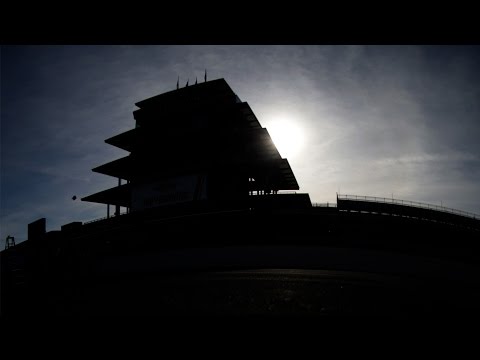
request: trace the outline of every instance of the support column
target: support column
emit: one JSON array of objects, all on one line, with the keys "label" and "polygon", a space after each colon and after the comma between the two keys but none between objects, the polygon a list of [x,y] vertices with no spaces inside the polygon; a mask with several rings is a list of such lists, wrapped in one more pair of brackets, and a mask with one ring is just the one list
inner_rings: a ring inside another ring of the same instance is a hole
[{"label": "support column", "polygon": [[[115,216],[119,216],[120,214],[120,205],[116,205],[115,210]],[[121,178],[118,178],[118,187],[122,186],[121,185]]]},{"label": "support column", "polygon": [[[130,207],[128,207],[127,208],[127,212],[129,215],[131,210]],[[129,184],[132,182],[129,180],[127,180],[126,183]],[[131,206],[131,200],[130,201],[130,206]],[[130,198],[131,199],[131,195]]]}]

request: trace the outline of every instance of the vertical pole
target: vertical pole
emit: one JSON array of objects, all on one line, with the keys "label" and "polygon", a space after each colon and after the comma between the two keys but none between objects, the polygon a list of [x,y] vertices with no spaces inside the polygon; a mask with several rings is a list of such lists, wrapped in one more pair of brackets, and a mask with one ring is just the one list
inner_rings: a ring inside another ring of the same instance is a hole
[{"label": "vertical pole", "polygon": [[[120,205],[116,205],[115,210],[115,216],[119,216],[120,214]],[[121,178],[118,178],[118,187],[122,186],[121,185]]]},{"label": "vertical pole", "polygon": [[107,204],[107,218],[111,217],[110,216],[110,204]]},{"label": "vertical pole", "polygon": [[[127,207],[127,213],[130,214],[130,207]],[[127,180],[127,184],[130,184],[130,180]],[[131,202],[130,205],[131,207]]]}]

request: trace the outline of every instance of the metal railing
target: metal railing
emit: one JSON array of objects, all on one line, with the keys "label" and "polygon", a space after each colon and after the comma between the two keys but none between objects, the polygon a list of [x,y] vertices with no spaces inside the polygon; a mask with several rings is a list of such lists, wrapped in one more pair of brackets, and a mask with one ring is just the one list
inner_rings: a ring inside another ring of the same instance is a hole
[{"label": "metal railing", "polygon": [[312,202],[312,207],[330,207],[335,208],[338,206],[336,205],[338,204],[329,202],[323,203],[318,203],[314,202],[313,204]]},{"label": "metal railing", "polygon": [[473,213],[450,208],[431,204],[413,201],[396,199],[383,197],[364,196],[356,195],[345,195],[337,194],[337,199],[342,200],[352,200],[374,202],[408,206],[427,209],[435,210],[462,216],[471,218],[476,219],[480,219],[480,215]]},{"label": "metal railing", "polygon": [[249,190],[249,196],[267,196],[274,195],[293,194],[297,194],[297,191],[286,191],[280,190],[276,192],[272,190],[268,194],[267,192],[263,193],[259,193],[263,190]]},{"label": "metal railing", "polygon": [[89,224],[97,222],[108,219],[116,218],[116,217],[124,215],[129,213],[125,212],[123,212],[118,215],[113,215],[109,217],[104,217],[91,220],[83,222],[83,225]]}]

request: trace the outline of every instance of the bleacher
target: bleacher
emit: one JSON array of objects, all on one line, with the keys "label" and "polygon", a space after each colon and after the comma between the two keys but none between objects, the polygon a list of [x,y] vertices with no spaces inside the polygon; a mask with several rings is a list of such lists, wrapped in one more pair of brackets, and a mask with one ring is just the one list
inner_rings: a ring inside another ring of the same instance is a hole
[{"label": "bleacher", "polygon": [[476,214],[435,205],[411,201],[367,196],[349,195],[343,195],[337,194],[337,207],[339,211],[352,212],[368,213],[392,216],[397,216],[417,219],[453,225],[463,227],[480,231],[480,216]]}]

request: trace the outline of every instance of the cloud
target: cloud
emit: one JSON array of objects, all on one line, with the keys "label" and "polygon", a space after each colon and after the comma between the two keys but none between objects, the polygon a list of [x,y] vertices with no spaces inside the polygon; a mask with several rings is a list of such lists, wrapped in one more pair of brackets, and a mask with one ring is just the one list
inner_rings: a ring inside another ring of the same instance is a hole
[{"label": "cloud", "polygon": [[394,158],[382,158],[376,162],[381,166],[387,165],[412,164],[420,164],[429,162],[444,163],[455,163],[468,161],[472,161],[476,162],[480,161],[479,156],[470,153],[454,152],[443,154],[420,154],[410,155]]},{"label": "cloud", "polygon": [[72,195],[84,196],[115,185],[115,179],[91,172],[92,168],[125,155],[124,151],[105,144],[105,139],[134,127],[133,113],[135,102],[175,88],[178,75],[181,84],[198,76],[201,81],[206,67],[210,79],[224,77],[242,100],[248,102],[264,127],[272,126],[279,118],[289,118],[304,130],[306,136],[303,154],[289,160],[302,191],[309,192],[313,201],[334,201],[336,191],[389,197],[393,193],[411,200],[447,201],[461,209],[480,212],[480,164],[477,156],[480,152],[480,96],[479,47],[367,46],[259,46],[62,46],[2,47],[1,130],[2,231],[10,226],[25,229],[32,213],[48,217],[47,223],[55,223],[54,216],[70,223],[77,216],[87,219],[105,211],[102,205],[69,203]]}]

